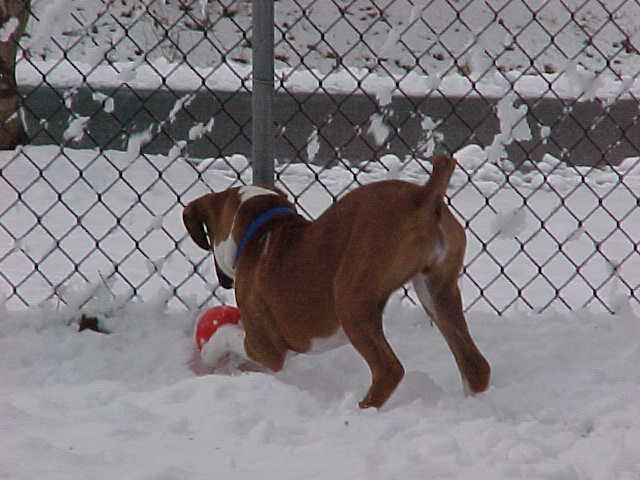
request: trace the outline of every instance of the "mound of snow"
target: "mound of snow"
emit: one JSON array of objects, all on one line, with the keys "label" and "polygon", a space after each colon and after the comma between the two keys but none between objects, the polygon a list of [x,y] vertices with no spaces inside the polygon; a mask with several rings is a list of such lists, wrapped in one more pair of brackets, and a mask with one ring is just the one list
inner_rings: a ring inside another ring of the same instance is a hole
[{"label": "mound of snow", "polygon": [[421,310],[409,303],[395,298],[387,308],[385,326],[389,339],[409,372],[388,404],[380,411],[361,411],[355,406],[368,387],[369,371],[350,345],[322,355],[291,357],[283,373],[195,376],[187,367],[191,353],[193,314],[166,309],[163,299],[154,302],[126,305],[108,320],[111,335],[77,331],[66,323],[78,312],[44,309],[18,313],[4,312],[0,328],[0,373],[3,383],[0,418],[3,475],[12,479],[120,478],[141,479],[272,478],[431,478],[553,478],[586,479],[636,478],[640,473],[640,406],[640,376],[638,372],[640,319],[629,312],[616,316],[583,312],[561,315],[514,314],[502,318],[477,312],[467,315],[473,334],[493,365],[493,384],[488,393],[465,399],[451,353]]}]

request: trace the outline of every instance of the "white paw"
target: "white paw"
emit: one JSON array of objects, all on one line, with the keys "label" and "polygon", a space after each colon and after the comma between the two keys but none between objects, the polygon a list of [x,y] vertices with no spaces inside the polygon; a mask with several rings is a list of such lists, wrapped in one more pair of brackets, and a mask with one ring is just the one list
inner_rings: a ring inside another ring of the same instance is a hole
[{"label": "white paw", "polygon": [[227,324],[219,327],[206,344],[201,348],[200,357],[203,364],[208,367],[217,367],[226,355],[232,353],[239,355],[246,358],[246,354],[244,350],[244,341],[245,333],[243,329],[236,325]]}]

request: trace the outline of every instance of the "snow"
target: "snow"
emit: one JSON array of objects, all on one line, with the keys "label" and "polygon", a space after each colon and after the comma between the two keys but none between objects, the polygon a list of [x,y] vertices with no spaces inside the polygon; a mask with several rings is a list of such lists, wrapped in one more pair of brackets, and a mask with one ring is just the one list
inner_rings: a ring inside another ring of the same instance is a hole
[{"label": "snow", "polygon": [[[299,66],[300,58],[325,74],[335,68],[339,56],[342,64],[370,70],[381,69],[400,72],[408,66],[416,66],[427,74],[454,70],[458,60],[470,55],[470,46],[477,41],[482,44],[483,56],[504,72],[518,71],[527,72],[562,71],[567,59],[573,59],[592,72],[611,70],[618,75],[633,76],[638,74],[637,58],[633,51],[637,49],[640,8],[636,2],[559,1],[537,2],[514,0],[507,2],[465,2],[396,0],[378,4],[365,0],[345,2],[313,2],[309,0],[281,0],[275,5],[276,31],[276,55],[278,67]],[[87,0],[32,0],[33,18],[29,30],[33,38],[27,46],[34,56],[49,59],[62,57],[61,50],[65,49],[70,59],[110,57],[114,61],[134,60],[141,57],[177,59],[183,57],[189,64],[200,66],[221,64],[221,57],[250,61],[251,51],[241,32],[250,30],[252,10],[249,2],[193,2],[192,9],[185,11],[179,2],[99,2]],[[56,41],[47,42],[50,35]]]},{"label": "snow", "polygon": [[106,95],[99,92],[92,92],[92,98],[93,100],[102,104],[103,108],[106,113],[113,113],[115,108],[115,103],[114,99]]},{"label": "snow", "polygon": [[[465,271],[460,281],[470,329],[493,368],[492,385],[485,394],[466,398],[450,350],[422,310],[399,292],[385,309],[385,331],[408,373],[389,403],[381,411],[359,410],[356,404],[369,387],[369,371],[350,345],[319,355],[290,357],[283,372],[204,375],[194,365],[193,329],[196,318],[211,302],[211,292],[217,287],[211,260],[185,236],[180,205],[210,191],[250,182],[249,160],[242,155],[198,160],[183,158],[187,142],[179,142],[167,156],[141,154],[142,147],[196,97],[188,93],[177,99],[166,120],[129,136],[127,152],[79,150],[54,146],[30,146],[0,154],[0,260],[0,432],[0,477],[19,480],[75,478],[161,480],[225,478],[242,479],[452,478],[456,479],[637,480],[640,476],[640,310],[628,297],[637,290],[638,258],[640,159],[631,157],[614,168],[575,168],[550,155],[516,170],[503,153],[506,144],[528,139],[534,127],[548,140],[552,127],[527,125],[518,97],[560,97],[611,103],[640,94],[636,58],[615,48],[620,33],[634,30],[639,14],[632,1],[618,10],[619,31],[600,28],[603,7],[590,3],[569,18],[560,1],[536,6],[543,27],[524,28],[533,10],[517,0],[500,8],[500,23],[489,2],[471,2],[453,19],[449,2],[406,2],[406,8],[388,8],[384,19],[358,0],[345,7],[352,23],[364,29],[367,48],[351,48],[352,25],[333,22],[329,40],[346,65],[338,70],[313,37],[310,21],[323,28],[336,17],[332,2],[315,2],[278,47],[279,58],[304,54],[309,70],[278,63],[276,87],[290,92],[367,93],[379,103],[366,132],[383,145],[393,133],[387,122],[394,95],[481,96],[496,98],[500,131],[489,148],[471,144],[455,154],[459,163],[447,195],[453,212],[466,221],[468,244]],[[37,28],[30,26],[29,61],[17,62],[18,85],[37,87],[46,75],[48,84],[65,89],[66,106],[71,110],[78,85],[110,89],[126,83],[132,88],[190,90],[205,87],[220,91],[251,89],[250,64],[214,62],[216,47],[198,48],[189,30],[168,39],[188,51],[187,65],[176,63],[175,46],[158,45],[157,30],[144,14],[145,5],[172,22],[177,19],[171,2],[118,3],[111,23],[96,22],[113,3],[33,0]],[[364,183],[393,177],[424,184],[430,166],[388,154],[362,171],[301,164],[279,165],[278,178],[308,216],[318,216],[336,196]],[[232,45],[238,59],[245,54],[231,24],[245,25],[249,16],[243,1],[231,23],[224,15],[211,41]],[[438,123],[422,113],[423,155],[430,156],[439,142]],[[77,328],[81,314],[96,315],[109,336]],[[84,136],[85,118],[77,114],[66,129],[65,140],[74,141]],[[199,0],[195,11],[204,25],[220,5]],[[310,161],[319,155],[321,131],[312,131],[305,150]],[[440,34],[419,61],[422,72],[393,68],[415,62],[413,55]],[[201,138],[214,128],[214,119],[191,127],[189,139]],[[286,0],[275,3],[280,20],[300,7]],[[114,112],[114,99],[102,92],[92,96],[108,112]],[[525,55],[535,58],[537,70],[555,72],[533,76]],[[0,37],[9,36],[15,27],[11,19],[0,28]],[[456,73],[458,60],[467,62],[469,77]],[[552,33],[561,49],[543,51]],[[233,305],[233,293],[217,291],[218,298]],[[391,74],[371,67],[371,53]],[[135,25],[128,36],[118,23]],[[586,32],[595,49],[583,48]],[[69,46],[65,59],[54,48]]]},{"label": "snow", "polygon": [[[533,6],[524,0],[511,0],[498,7],[490,2],[466,2],[396,0],[380,7],[366,0],[355,0],[345,5],[294,0],[281,0],[276,6],[276,87],[294,93],[322,91],[347,94],[357,91],[373,95],[386,83],[393,83],[395,95],[479,96],[503,98],[506,88],[524,97],[599,99],[608,103],[619,97],[640,96],[637,55],[638,27],[640,8],[636,2],[621,2],[607,6],[593,0],[561,2],[554,0]],[[177,2],[101,2],[86,0],[33,0],[33,17],[24,40],[29,56],[17,64],[18,85],[40,86],[44,74],[48,83],[57,87],[76,86],[84,82],[93,88],[115,88],[124,82],[133,88],[191,90],[205,86],[214,90],[232,91],[251,89],[249,45],[242,32],[251,29],[251,7],[245,2],[196,2],[187,15]],[[469,69],[468,77],[457,72],[464,67]]]},{"label": "snow", "polygon": [[211,132],[214,126],[214,116],[206,124],[200,123],[196,124],[190,128],[188,134],[189,140],[196,140],[202,137]]},{"label": "snow", "polygon": [[[41,50],[45,50],[52,38],[63,36],[63,32],[69,16],[69,10],[65,0],[54,0],[49,2],[35,2],[35,5],[42,8],[37,10],[37,17],[44,20],[37,23],[37,28],[34,28],[32,37],[28,47],[36,51]],[[33,22],[29,25],[33,28]]]},{"label": "snow", "polygon": [[532,136],[527,120],[528,107],[525,103],[515,108],[518,98],[514,92],[510,92],[497,103],[496,110],[500,126],[499,133],[496,134],[491,145],[486,148],[487,157],[491,163],[497,163],[499,160],[507,157],[506,146],[514,141],[526,141],[531,140]]},{"label": "snow", "polygon": [[592,101],[596,96],[597,92],[601,86],[602,81],[600,76],[598,75],[577,67],[579,66],[573,61],[568,61],[564,73],[573,86],[576,98],[582,99],[588,101]]},{"label": "snow", "polygon": [[493,222],[493,230],[496,235],[505,238],[512,238],[525,231],[527,223],[527,212],[521,207],[513,209],[507,211],[498,213]]},{"label": "snow", "polygon": [[77,116],[70,121],[68,126],[63,135],[63,139],[66,141],[80,141],[85,134],[85,127],[90,120],[90,116]]},{"label": "snow", "polygon": [[310,162],[314,162],[318,153],[320,149],[320,143],[318,129],[314,128],[310,134],[308,139],[306,148],[307,152],[307,160]]},{"label": "snow", "polygon": [[391,134],[391,130],[385,122],[384,115],[376,113],[371,115],[370,120],[370,124],[367,133],[372,135],[374,140],[375,144],[379,146],[383,145],[390,135]]},{"label": "snow", "polygon": [[378,412],[357,410],[356,402],[367,389],[367,367],[349,345],[321,355],[292,357],[283,373],[195,376],[187,366],[194,345],[190,334],[194,315],[167,309],[161,296],[140,304],[128,303],[108,323],[111,335],[75,331],[60,311],[46,309],[4,314],[0,329],[0,353],[3,387],[0,409],[2,474],[14,479],[114,478],[144,479],[267,478],[420,478],[635,479],[640,475],[640,406],[640,377],[635,367],[640,359],[640,318],[628,312],[617,316],[580,311],[568,314],[512,314],[503,318],[475,311],[467,316],[474,335],[493,365],[493,385],[487,393],[469,399],[463,396],[452,357],[440,336],[417,307],[395,298],[386,311],[385,324],[390,340],[409,372],[388,406]]},{"label": "snow", "polygon": [[[574,83],[576,74],[571,71],[545,75],[525,75],[511,72],[486,75],[477,82],[455,72],[437,72],[427,75],[411,72],[401,75],[383,74],[356,67],[347,67],[324,75],[314,69],[304,70],[281,68],[276,70],[275,89],[295,93],[308,93],[324,90],[332,94],[349,94],[361,92],[375,97],[381,91],[388,89],[390,75],[396,88],[392,90],[392,95],[421,96],[427,94],[439,97],[469,97],[502,98],[507,88],[522,97],[551,98],[578,98],[582,101],[593,98],[610,103],[614,100],[640,96],[640,81],[637,76],[608,77],[592,82],[588,93]],[[135,75],[128,75],[125,83],[133,89],[158,89],[167,88],[177,91],[193,90],[204,87],[220,91],[238,91],[252,88],[251,66],[231,62],[214,67],[198,67],[175,63],[160,58],[136,66]],[[17,84],[29,87],[36,87],[40,85],[45,74],[48,84],[60,88],[72,87],[85,82],[93,89],[112,88],[122,85],[121,72],[129,72],[132,67],[131,62],[115,62],[110,65],[95,65],[78,60],[71,63],[67,60],[43,60],[34,59],[29,62],[19,62],[16,67]]]},{"label": "snow", "polygon": [[129,136],[127,147],[127,154],[130,161],[135,161],[139,157],[142,147],[151,140],[153,135],[154,125],[150,125],[148,128],[140,132],[135,133]]}]

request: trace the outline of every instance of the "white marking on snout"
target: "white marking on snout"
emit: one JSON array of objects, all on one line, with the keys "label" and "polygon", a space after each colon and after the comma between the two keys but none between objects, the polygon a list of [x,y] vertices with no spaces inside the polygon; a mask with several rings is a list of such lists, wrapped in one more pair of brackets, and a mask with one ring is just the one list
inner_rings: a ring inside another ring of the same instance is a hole
[{"label": "white marking on snout", "polygon": [[276,195],[278,193],[260,186],[249,185],[238,188],[240,202],[233,220],[229,236],[214,246],[214,255],[219,268],[228,277],[235,280],[235,263],[238,246],[233,236],[237,214],[243,203],[255,197],[265,195]]},{"label": "white marking on snout", "polygon": [[333,334],[327,337],[319,337],[312,339],[311,346],[307,354],[318,354],[333,350],[349,343],[348,337],[347,337],[342,328],[338,328]]}]

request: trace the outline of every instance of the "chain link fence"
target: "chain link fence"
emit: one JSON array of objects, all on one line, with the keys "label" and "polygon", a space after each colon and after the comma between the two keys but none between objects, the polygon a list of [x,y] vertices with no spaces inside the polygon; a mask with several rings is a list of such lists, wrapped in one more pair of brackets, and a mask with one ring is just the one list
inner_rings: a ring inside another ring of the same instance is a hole
[{"label": "chain link fence", "polygon": [[[280,0],[275,2],[275,133],[276,181],[311,218],[357,184],[394,176],[425,182],[434,150],[455,152],[460,165],[448,193],[451,207],[467,229],[469,247],[462,282],[467,308],[483,308],[503,313],[511,309],[574,309],[593,306],[613,312],[639,303],[640,170],[639,95],[640,4],[631,0],[490,0],[483,2],[456,0]],[[23,308],[51,302],[77,306],[105,301],[112,306],[136,298],[155,298],[194,308],[212,300],[228,302],[232,299],[214,283],[211,259],[193,246],[180,223],[182,206],[200,194],[251,181],[251,92],[252,10],[250,1],[165,0],[33,0],[27,32],[19,41],[16,77],[22,100],[21,116],[28,144],[0,153],[0,290],[10,308]]]}]

